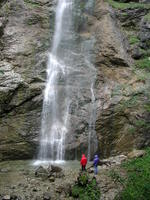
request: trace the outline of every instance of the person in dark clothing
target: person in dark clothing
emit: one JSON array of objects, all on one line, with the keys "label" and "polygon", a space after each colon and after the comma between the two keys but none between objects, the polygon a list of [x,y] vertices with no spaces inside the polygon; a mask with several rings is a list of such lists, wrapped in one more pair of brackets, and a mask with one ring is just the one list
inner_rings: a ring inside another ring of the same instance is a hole
[{"label": "person in dark clothing", "polygon": [[99,159],[98,155],[95,155],[93,162],[94,168],[94,174],[97,175],[98,173],[98,167]]},{"label": "person in dark clothing", "polygon": [[82,167],[82,171],[85,171],[86,169],[87,159],[83,153],[80,163]]}]

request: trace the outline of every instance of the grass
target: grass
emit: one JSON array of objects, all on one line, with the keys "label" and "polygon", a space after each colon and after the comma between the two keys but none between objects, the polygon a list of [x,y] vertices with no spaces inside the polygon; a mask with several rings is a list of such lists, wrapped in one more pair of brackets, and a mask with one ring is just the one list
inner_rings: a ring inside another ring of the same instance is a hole
[{"label": "grass", "polygon": [[147,148],[146,152],[147,152],[145,156],[144,157],[135,159],[123,164],[123,168],[124,168],[127,170],[128,176],[127,182],[125,187],[121,194],[115,199],[118,200],[149,200],[150,198],[150,148]]},{"label": "grass", "polygon": [[150,69],[150,57],[145,57],[147,58],[140,59],[136,61],[136,66],[139,68],[146,69]]},{"label": "grass", "polygon": [[107,1],[113,8],[120,9],[135,8],[145,8],[149,9],[150,7],[150,5],[142,3],[132,3],[134,2],[130,3],[122,3],[111,0],[107,0]]},{"label": "grass", "polygon": [[122,184],[123,186],[125,182],[125,180],[117,171],[113,170],[112,169],[109,173],[109,176],[115,181],[113,182],[118,182]]},{"label": "grass", "polygon": [[124,108],[132,108],[132,107],[137,105],[138,100],[138,96],[136,95],[132,95],[134,96],[130,96],[132,97],[128,100],[124,101],[122,105],[123,105]]},{"label": "grass", "polygon": [[130,45],[132,45],[137,44],[141,41],[137,38],[138,37],[133,35],[129,37],[129,41]]},{"label": "grass", "polygon": [[145,127],[147,125],[145,120],[136,120],[135,125],[140,128],[143,127]]},{"label": "grass", "polygon": [[131,134],[135,134],[136,132],[136,127],[130,127],[129,129],[128,127],[128,132]]},{"label": "grass", "polygon": [[145,50],[141,48],[139,48],[139,49],[142,54],[143,59],[145,57],[150,57],[150,49]]},{"label": "grass", "polygon": [[150,104],[145,104],[147,105],[144,105],[145,110],[150,113]]}]

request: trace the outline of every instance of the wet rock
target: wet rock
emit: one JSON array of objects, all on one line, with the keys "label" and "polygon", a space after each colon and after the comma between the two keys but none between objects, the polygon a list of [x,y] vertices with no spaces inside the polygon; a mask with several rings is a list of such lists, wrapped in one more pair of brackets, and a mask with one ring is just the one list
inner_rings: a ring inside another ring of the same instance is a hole
[{"label": "wet rock", "polygon": [[134,47],[132,50],[132,58],[136,59],[140,59],[141,58],[143,54],[142,53],[138,47]]},{"label": "wet rock", "polygon": [[48,173],[47,169],[41,166],[39,166],[35,171],[35,176],[40,177],[48,177],[49,173]]},{"label": "wet rock", "polygon": [[43,196],[43,200],[51,200],[51,194],[49,193],[44,193]]},{"label": "wet rock", "polygon": [[61,186],[57,186],[56,189],[57,194],[58,193],[62,193],[63,189],[63,187]]},{"label": "wet rock", "polygon": [[37,192],[38,190],[35,186],[32,190],[33,192]]},{"label": "wet rock", "polygon": [[17,186],[16,185],[12,185],[11,188],[11,189],[15,190],[13,189],[16,189]]},{"label": "wet rock", "polygon": [[66,183],[63,187],[63,191],[66,195],[71,194],[71,189],[72,185],[70,183]]},{"label": "wet rock", "polygon": [[4,200],[11,200],[11,196],[10,195],[6,195],[1,199]]},{"label": "wet rock", "polygon": [[71,194],[71,184],[70,183],[66,183],[64,184],[62,186],[62,184],[56,187],[56,192],[60,194],[65,196],[66,195]]},{"label": "wet rock", "polygon": [[57,172],[56,174],[56,178],[63,178],[65,175],[62,171],[61,172]]},{"label": "wet rock", "polygon": [[39,196],[38,196],[34,199],[36,200],[40,200],[43,199]]},{"label": "wet rock", "polygon": [[10,170],[11,169],[4,168],[2,169],[0,169],[0,172],[5,173],[9,172]]},{"label": "wet rock", "polygon": [[49,177],[50,182],[54,182],[55,180],[55,178],[60,178],[64,177],[64,173],[62,172],[62,168],[61,168],[57,166],[52,165],[48,166],[47,168],[45,168],[41,166],[38,167],[35,171],[35,176],[37,177],[41,177],[43,179],[48,179]]},{"label": "wet rock", "polygon": [[55,177],[53,176],[52,175],[49,179],[50,182],[55,182]]},{"label": "wet rock", "polygon": [[22,188],[26,185],[23,183],[18,183],[18,187],[22,187]]},{"label": "wet rock", "polygon": [[137,149],[134,150],[127,155],[129,159],[130,157],[130,159],[142,157],[146,154],[145,150],[135,150]]},{"label": "wet rock", "polygon": [[62,171],[62,168],[59,167],[54,165],[51,165],[51,172],[56,172],[57,173]]},{"label": "wet rock", "polygon": [[145,20],[141,20],[140,27],[139,37],[140,39],[140,45],[143,49],[147,49],[146,50],[150,48],[150,41],[149,43],[150,39],[150,23],[147,19],[147,21]]},{"label": "wet rock", "polygon": [[94,169],[90,168],[88,169],[87,170],[87,171],[89,174],[94,173]]},{"label": "wet rock", "polygon": [[21,200],[21,197],[20,197],[16,195],[11,195],[11,200]]}]

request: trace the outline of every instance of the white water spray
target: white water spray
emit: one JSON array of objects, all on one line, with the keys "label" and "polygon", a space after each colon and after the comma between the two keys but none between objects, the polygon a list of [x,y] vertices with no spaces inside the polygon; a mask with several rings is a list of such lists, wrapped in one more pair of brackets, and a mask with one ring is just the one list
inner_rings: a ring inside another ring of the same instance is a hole
[{"label": "white water spray", "polygon": [[[56,26],[51,53],[49,53],[48,61],[47,74],[47,81],[44,96],[42,119],[41,133],[40,146],[39,159],[44,161],[50,159],[54,161],[64,160],[64,152],[65,140],[65,136],[68,130],[67,128],[68,118],[69,106],[69,102],[68,98],[65,98],[65,104],[63,110],[61,107],[59,101],[59,79],[67,74],[67,68],[65,64],[62,59],[60,59],[57,51],[63,36],[63,20],[66,20],[65,13],[67,16],[70,14],[72,7],[72,0],[59,0],[56,11]],[[67,86],[64,85],[61,92],[67,94]],[[68,25],[67,29],[69,30],[70,18],[68,21]]]},{"label": "white water spray", "polygon": [[[58,0],[56,11],[55,31],[54,34],[51,51],[48,56],[47,75],[47,80],[44,95],[42,118],[40,141],[40,149],[37,163],[44,163],[48,161],[63,162],[65,158],[65,154],[66,140],[71,142],[74,138],[73,134],[78,125],[78,120],[74,121],[72,119],[72,115],[76,117],[82,117],[82,114],[85,109],[84,106],[82,109],[82,102],[86,102],[86,97],[85,93],[87,92],[87,96],[91,94],[91,105],[88,109],[89,115],[89,121],[88,153],[90,158],[91,150],[91,141],[94,132],[93,129],[95,121],[95,106],[94,83],[96,75],[96,71],[93,65],[92,65],[88,59],[91,56],[87,55],[88,47],[90,53],[91,46],[80,40],[76,33],[74,29],[73,19],[73,11],[75,3],[78,4],[80,5],[80,1],[78,2],[75,0]],[[75,104],[74,112],[71,110],[74,106]],[[87,116],[83,116],[83,120],[84,118]]]}]

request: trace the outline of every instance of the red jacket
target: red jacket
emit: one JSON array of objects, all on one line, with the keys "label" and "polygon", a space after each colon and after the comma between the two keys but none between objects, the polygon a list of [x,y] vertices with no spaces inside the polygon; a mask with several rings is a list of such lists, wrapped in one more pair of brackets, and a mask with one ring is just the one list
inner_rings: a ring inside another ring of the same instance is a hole
[{"label": "red jacket", "polygon": [[87,162],[87,159],[83,153],[80,163],[82,166],[86,166]]}]

